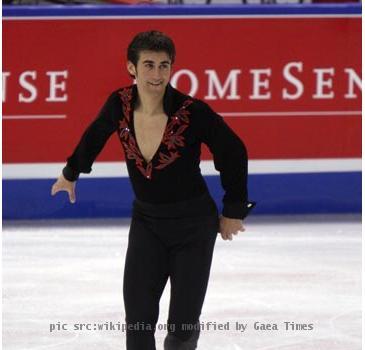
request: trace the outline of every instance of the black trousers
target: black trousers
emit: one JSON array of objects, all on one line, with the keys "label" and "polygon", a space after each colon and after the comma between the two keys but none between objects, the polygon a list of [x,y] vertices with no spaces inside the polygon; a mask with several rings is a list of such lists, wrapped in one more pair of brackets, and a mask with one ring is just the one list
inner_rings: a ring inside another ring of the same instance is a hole
[{"label": "black trousers", "polygon": [[219,220],[217,207],[210,195],[206,193],[200,197],[191,200],[167,204],[160,204],[156,205],[135,200],[133,204],[133,212],[129,236],[124,273],[123,288],[125,311],[127,350],[156,350],[154,333],[159,314],[159,301],[169,277],[171,290],[168,321],[168,333],[173,335],[184,341],[190,338],[193,332],[192,328],[198,324],[207,288],[214,247],[219,226]]}]

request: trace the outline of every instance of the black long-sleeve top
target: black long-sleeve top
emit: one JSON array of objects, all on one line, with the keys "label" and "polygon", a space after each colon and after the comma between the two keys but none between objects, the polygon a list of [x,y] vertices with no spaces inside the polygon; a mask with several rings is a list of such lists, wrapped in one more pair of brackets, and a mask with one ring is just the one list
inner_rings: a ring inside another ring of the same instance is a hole
[{"label": "black long-sleeve top", "polygon": [[212,153],[215,167],[220,173],[221,183],[224,191],[222,215],[231,218],[244,219],[255,203],[247,200],[247,153],[245,145],[220,116],[201,100],[193,98],[178,91],[168,84],[163,99],[163,107],[168,119],[162,140],[157,151],[149,163],[144,159],[137,144],[133,120],[133,111],[138,95],[137,85],[133,85],[116,90],[109,97],[96,118],[86,129],[73,153],[67,160],[67,164],[63,170],[64,177],[71,182],[78,179],[80,173],[90,173],[92,164],[110,136],[116,131],[123,147],[128,171],[136,198],[149,203],[166,203],[192,199],[206,193],[208,189],[200,170],[201,143],[205,143]]}]

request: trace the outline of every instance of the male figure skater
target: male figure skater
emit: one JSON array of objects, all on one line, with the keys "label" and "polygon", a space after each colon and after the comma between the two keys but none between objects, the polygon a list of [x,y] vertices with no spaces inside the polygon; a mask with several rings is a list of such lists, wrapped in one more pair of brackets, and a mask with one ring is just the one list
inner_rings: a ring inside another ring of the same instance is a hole
[{"label": "male figure skater", "polygon": [[[247,153],[243,142],[213,110],[204,102],[184,94],[173,88],[169,83],[175,58],[175,48],[171,39],[163,33],[156,31],[141,32],[134,37],[128,48],[127,57],[127,68],[130,75],[135,78],[136,84],[116,90],[109,97],[96,118],[85,131],[80,141],[52,189],[52,196],[60,191],[67,191],[71,202],[75,202],[75,185],[80,173],[90,173],[92,164],[111,134],[117,132],[124,150],[128,171],[135,195],[124,270],[123,291],[127,330],[127,350],[155,350],[154,328],[158,320],[160,299],[168,278],[170,277],[171,291],[168,322],[169,330],[164,342],[164,350],[196,350],[200,330],[199,320],[206,292],[216,237],[219,231],[224,240],[232,240],[232,235],[244,230],[242,221],[255,204],[247,200]],[[199,168],[201,143],[207,144],[214,157],[215,168],[220,172],[221,182],[225,191],[223,213],[219,215],[216,204],[210,195]]]}]

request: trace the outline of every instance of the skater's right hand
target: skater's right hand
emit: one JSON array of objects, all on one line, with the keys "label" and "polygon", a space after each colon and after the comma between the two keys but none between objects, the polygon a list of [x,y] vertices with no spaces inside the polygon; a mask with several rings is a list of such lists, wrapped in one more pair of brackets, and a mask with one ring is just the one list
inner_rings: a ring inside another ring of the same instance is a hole
[{"label": "skater's right hand", "polygon": [[75,192],[76,181],[69,181],[61,174],[57,180],[53,185],[51,191],[51,195],[53,196],[60,191],[65,191],[68,193],[70,202],[73,203],[77,202],[76,201],[76,197]]},{"label": "skater's right hand", "polygon": [[220,215],[220,225],[219,232],[221,235],[223,240],[232,240],[232,235],[237,235],[239,231],[240,232],[244,232],[246,230],[244,229],[242,220],[240,219],[229,218],[222,215]]}]

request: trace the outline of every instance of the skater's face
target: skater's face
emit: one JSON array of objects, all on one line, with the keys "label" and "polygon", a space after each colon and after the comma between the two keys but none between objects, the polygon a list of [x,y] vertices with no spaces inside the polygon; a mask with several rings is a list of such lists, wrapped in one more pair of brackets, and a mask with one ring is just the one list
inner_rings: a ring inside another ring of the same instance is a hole
[{"label": "skater's face", "polygon": [[172,67],[171,60],[166,52],[145,51],[141,51],[138,60],[136,67],[132,62],[128,61],[127,66],[129,73],[135,77],[137,85],[142,88],[146,91],[153,92],[163,92],[170,79],[172,71]]}]

